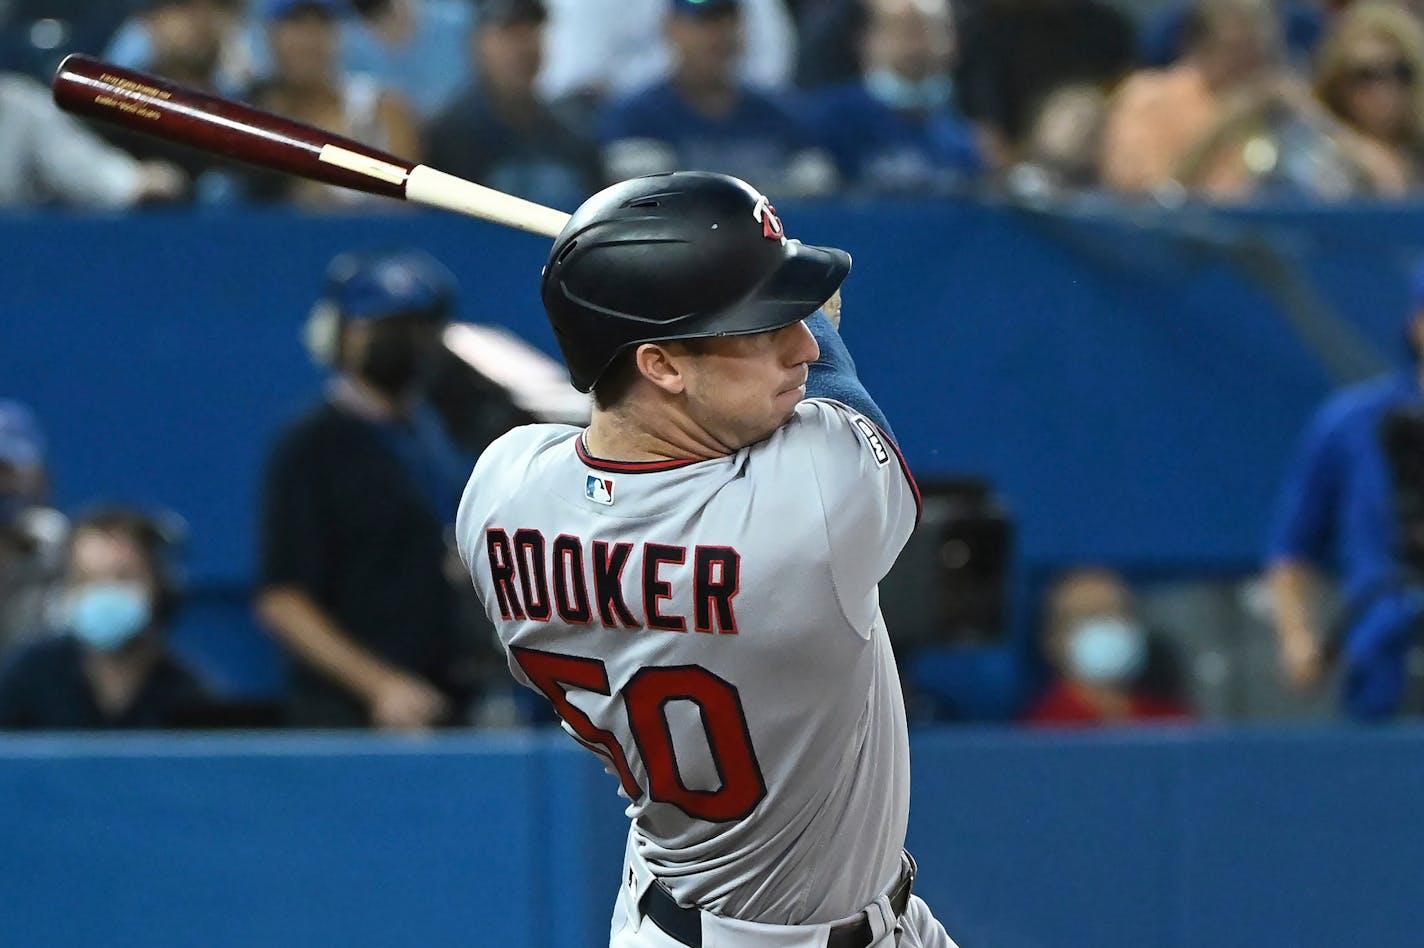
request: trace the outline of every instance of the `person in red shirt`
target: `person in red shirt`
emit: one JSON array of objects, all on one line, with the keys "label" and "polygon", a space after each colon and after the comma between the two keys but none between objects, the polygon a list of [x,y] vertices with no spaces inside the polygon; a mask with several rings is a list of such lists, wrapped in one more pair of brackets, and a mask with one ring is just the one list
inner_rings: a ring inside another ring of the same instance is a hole
[{"label": "person in red shirt", "polygon": [[1097,726],[1155,721],[1181,722],[1191,720],[1191,711],[1183,702],[1150,689],[1143,684],[1149,666],[1149,637],[1137,615],[1131,592],[1119,575],[1102,568],[1076,569],[1058,580],[1047,596],[1044,650],[1057,676],[1026,714],[1025,723],[1037,726]]}]

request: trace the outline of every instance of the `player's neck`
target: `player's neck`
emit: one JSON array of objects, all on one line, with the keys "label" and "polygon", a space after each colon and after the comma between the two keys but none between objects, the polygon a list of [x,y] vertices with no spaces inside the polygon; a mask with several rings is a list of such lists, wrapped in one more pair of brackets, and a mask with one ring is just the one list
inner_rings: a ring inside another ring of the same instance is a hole
[{"label": "player's neck", "polygon": [[733,448],[719,443],[717,439],[681,414],[669,413],[652,414],[631,405],[611,410],[596,408],[585,434],[585,447],[595,457],[612,461],[629,462],[674,460],[708,460],[733,454]]}]

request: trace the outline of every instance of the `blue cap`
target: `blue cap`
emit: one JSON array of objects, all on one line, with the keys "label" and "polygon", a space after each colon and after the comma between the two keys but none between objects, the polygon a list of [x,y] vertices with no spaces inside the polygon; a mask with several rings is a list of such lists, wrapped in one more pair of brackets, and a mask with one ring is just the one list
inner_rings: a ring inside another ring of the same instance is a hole
[{"label": "blue cap", "polygon": [[266,0],[264,7],[265,18],[269,20],[284,19],[304,10],[309,9],[326,14],[333,18],[341,18],[348,14],[351,9],[347,0]]},{"label": "blue cap", "polygon": [[45,445],[43,434],[32,411],[22,403],[12,400],[0,400],[0,462],[16,467],[38,467],[44,463]]},{"label": "blue cap", "polygon": [[448,269],[434,258],[420,250],[407,249],[385,252],[344,254],[334,259],[329,267],[326,299],[347,319],[375,319],[398,315],[424,315],[441,320],[448,319],[453,306],[456,288],[455,279]]},{"label": "blue cap", "polygon": [[694,17],[707,17],[726,13],[739,11],[741,7],[740,0],[673,0],[671,8],[674,15]]}]

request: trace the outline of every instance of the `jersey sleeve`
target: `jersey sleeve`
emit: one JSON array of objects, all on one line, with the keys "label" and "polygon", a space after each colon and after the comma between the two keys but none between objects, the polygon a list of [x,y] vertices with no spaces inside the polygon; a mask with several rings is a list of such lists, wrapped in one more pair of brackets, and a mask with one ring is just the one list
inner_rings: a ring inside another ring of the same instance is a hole
[{"label": "jersey sleeve", "polygon": [[808,451],[815,492],[824,518],[832,579],[843,610],[858,629],[866,629],[874,606],[873,590],[891,567],[918,522],[921,498],[912,475],[893,439],[875,423],[849,407],[830,400],[814,399],[801,403],[787,439]]}]

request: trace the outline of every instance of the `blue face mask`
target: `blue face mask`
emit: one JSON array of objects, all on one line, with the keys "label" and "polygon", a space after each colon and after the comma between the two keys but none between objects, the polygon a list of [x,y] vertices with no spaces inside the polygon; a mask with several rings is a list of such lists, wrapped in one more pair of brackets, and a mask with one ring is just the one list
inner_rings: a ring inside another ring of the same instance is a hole
[{"label": "blue face mask", "polygon": [[69,626],[74,635],[84,644],[102,651],[117,651],[150,625],[151,617],[150,598],[146,588],[139,583],[92,583],[72,591],[69,601]]},{"label": "blue face mask", "polygon": [[875,69],[866,76],[866,88],[872,97],[893,110],[933,111],[946,106],[951,102],[954,92],[953,80],[948,75],[934,74],[917,81],[909,80],[888,69]]},{"label": "blue face mask", "polygon": [[1141,628],[1128,620],[1115,617],[1097,617],[1082,621],[1071,631],[1067,656],[1073,674],[1081,680],[1096,684],[1122,683],[1135,678],[1143,669],[1146,659],[1146,638]]}]

